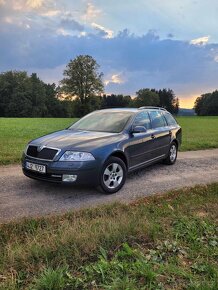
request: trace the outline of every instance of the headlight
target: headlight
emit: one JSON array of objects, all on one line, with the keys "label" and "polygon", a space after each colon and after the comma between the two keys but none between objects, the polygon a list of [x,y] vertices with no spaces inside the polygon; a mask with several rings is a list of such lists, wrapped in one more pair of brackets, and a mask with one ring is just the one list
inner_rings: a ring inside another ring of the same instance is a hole
[{"label": "headlight", "polygon": [[91,153],[83,152],[67,151],[61,156],[62,157],[58,160],[61,161],[86,161],[95,160],[95,159]]}]

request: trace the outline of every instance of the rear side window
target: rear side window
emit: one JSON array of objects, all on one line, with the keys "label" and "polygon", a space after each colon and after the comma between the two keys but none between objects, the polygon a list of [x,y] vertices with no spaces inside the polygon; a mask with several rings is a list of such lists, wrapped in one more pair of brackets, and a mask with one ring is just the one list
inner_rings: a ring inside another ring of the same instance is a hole
[{"label": "rear side window", "polygon": [[164,112],[163,113],[169,126],[177,125],[177,122],[176,121],[170,113]]},{"label": "rear side window", "polygon": [[149,114],[150,114],[151,120],[152,128],[157,128],[167,126],[167,125],[166,121],[161,113],[162,112],[156,111],[150,111]]},{"label": "rear side window", "polygon": [[143,126],[147,129],[150,129],[151,127],[150,119],[148,113],[145,111],[143,111],[136,115],[134,122],[134,126]]}]

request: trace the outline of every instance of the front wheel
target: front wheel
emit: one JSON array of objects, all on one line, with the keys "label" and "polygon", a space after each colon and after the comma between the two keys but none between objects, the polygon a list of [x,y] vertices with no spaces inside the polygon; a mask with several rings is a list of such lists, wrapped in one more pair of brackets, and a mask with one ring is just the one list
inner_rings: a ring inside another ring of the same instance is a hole
[{"label": "front wheel", "polygon": [[120,190],[123,186],[125,182],[127,173],[127,169],[125,163],[119,158],[111,156],[105,163],[103,167],[101,172],[99,189],[103,192],[108,194],[112,194]]},{"label": "front wheel", "polygon": [[178,149],[177,144],[174,142],[172,142],[170,146],[169,152],[166,159],[164,159],[164,163],[170,165],[174,164],[176,162]]}]

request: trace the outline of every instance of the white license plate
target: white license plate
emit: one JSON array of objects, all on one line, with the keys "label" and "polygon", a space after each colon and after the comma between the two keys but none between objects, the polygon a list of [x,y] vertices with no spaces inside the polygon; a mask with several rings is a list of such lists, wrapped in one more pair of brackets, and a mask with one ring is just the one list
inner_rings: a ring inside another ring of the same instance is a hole
[{"label": "white license plate", "polygon": [[42,173],[46,173],[46,166],[44,165],[37,164],[29,162],[26,162],[26,166],[25,167],[30,170],[35,171]]}]

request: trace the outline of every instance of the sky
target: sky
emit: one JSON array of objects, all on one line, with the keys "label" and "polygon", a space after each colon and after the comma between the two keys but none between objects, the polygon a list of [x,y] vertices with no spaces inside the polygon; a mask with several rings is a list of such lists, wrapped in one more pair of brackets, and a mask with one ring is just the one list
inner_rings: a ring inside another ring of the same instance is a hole
[{"label": "sky", "polygon": [[193,107],[194,100],[203,93],[210,92],[218,88],[218,0],[210,0],[122,0],[87,0],[0,0],[0,72],[11,70],[25,70],[29,73],[36,72],[43,81],[58,84],[63,77],[63,71],[70,60],[81,54],[88,54],[94,57],[100,66],[100,71],[104,73],[105,92],[135,96],[137,91],[142,88],[171,88],[180,99],[180,107],[189,108]]}]

